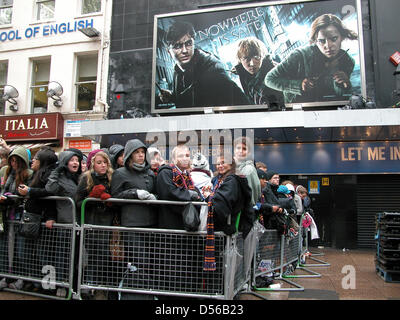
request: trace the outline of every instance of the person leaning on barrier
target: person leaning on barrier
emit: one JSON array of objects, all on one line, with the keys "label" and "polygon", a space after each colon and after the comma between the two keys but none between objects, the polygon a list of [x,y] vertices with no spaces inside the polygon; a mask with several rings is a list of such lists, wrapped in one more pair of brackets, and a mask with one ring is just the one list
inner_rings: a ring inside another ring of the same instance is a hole
[{"label": "person leaning on barrier", "polygon": [[[172,151],[172,163],[168,165],[164,165],[160,167],[157,177],[157,193],[160,200],[181,201],[200,201],[201,199],[200,192],[195,187],[189,173],[190,167],[190,151],[188,147],[184,145],[177,145]],[[159,213],[159,228],[184,230],[182,215],[183,207],[182,205],[161,205]]]},{"label": "person leaning on barrier", "polygon": [[[22,184],[29,184],[32,178],[33,172],[29,167],[29,159],[27,149],[21,147],[17,147],[8,155],[8,165],[2,168],[1,185],[0,205],[2,206],[3,218],[4,223],[7,218],[11,220],[20,220],[23,208],[22,205],[22,199],[13,199],[6,196],[11,195],[20,195],[18,187]],[[21,290],[24,284],[23,280],[19,279],[15,282],[9,283],[10,279],[3,278],[0,282],[0,290],[8,286],[14,289]],[[14,227],[6,229],[9,241],[15,241],[15,232]],[[13,267],[22,264],[21,252],[17,250]],[[24,244],[23,239],[18,239],[18,247],[24,249]],[[8,247],[8,255],[10,260],[14,255],[14,251],[10,251],[10,247]],[[13,272],[13,270],[8,270],[8,272]],[[5,241],[4,237],[1,241]],[[0,246],[3,247],[3,243]]]},{"label": "person leaning on barrier", "polygon": [[[155,191],[155,176],[151,169],[149,164],[146,159],[146,152],[147,148],[143,142],[137,139],[127,141],[125,146],[124,157],[124,167],[115,170],[112,178],[111,189],[111,194],[113,198],[128,199],[151,200],[156,200]],[[121,205],[121,225],[125,227],[152,227],[157,225],[157,215],[154,207],[146,204],[134,204],[126,203]]]},{"label": "person leaning on barrier", "polygon": [[[53,170],[49,177],[45,187],[48,192],[56,196],[69,197],[74,199],[76,193],[80,175],[81,173],[81,161],[80,154],[73,151],[64,151],[59,154],[59,159],[57,168]],[[73,223],[72,218],[72,212],[71,203],[66,200],[56,200],[57,214],[56,221],[49,221],[46,225],[51,228],[51,227],[54,222],[61,223]],[[76,218],[78,218],[78,214]]]},{"label": "person leaning on barrier", "polygon": [[[236,174],[236,162],[232,159],[232,164],[225,160],[224,156],[220,155],[217,159],[217,167],[218,175],[214,182],[214,186],[211,198],[215,227],[215,231],[223,231],[226,235],[231,235],[237,231],[243,232],[243,237],[245,238],[252,227],[255,220],[255,215],[251,203],[252,193],[245,176]],[[238,221],[238,231],[236,228],[236,224]],[[231,220],[229,223],[229,215]]]},{"label": "person leaning on barrier", "polygon": [[[28,212],[40,214],[43,214],[43,220],[47,222],[48,221],[55,220],[56,216],[56,209],[54,201],[50,200],[42,200],[39,198],[51,196],[52,194],[48,192],[45,188],[48,178],[57,165],[58,158],[53,149],[46,147],[41,148],[33,158],[31,168],[34,172],[32,180],[29,186],[22,183],[19,187],[19,193],[23,196],[27,196],[28,198],[25,204],[25,208]],[[50,224],[46,224],[46,226],[50,226]]]},{"label": "person leaning on barrier", "polygon": [[[24,184],[19,185],[19,191],[20,195],[27,197],[25,204],[25,211],[35,214],[42,215],[42,220],[47,222],[48,221],[55,220],[56,214],[56,210],[55,201],[40,199],[52,195],[44,188],[51,173],[56,167],[56,163],[58,158],[54,151],[49,147],[44,146],[35,155],[32,160],[31,168],[34,172],[32,180],[29,186]],[[29,258],[31,264],[24,264],[26,274],[39,278],[43,277],[41,271],[43,266],[51,264],[49,262],[50,258],[47,249],[35,240],[26,239],[25,243],[27,254],[31,256]],[[40,287],[39,283],[36,282],[27,284],[31,286],[33,285],[36,291]]]},{"label": "person leaning on barrier", "polygon": [[[97,198],[102,200],[106,200],[111,197],[110,191],[111,181],[113,170],[110,160],[107,154],[100,150],[95,150],[91,152],[91,162],[90,169],[81,175],[77,189],[75,198],[77,207],[79,213],[83,201],[88,197]],[[101,202],[96,202],[92,201],[87,203],[85,207],[85,223],[108,226],[112,225],[113,215],[112,207]]]},{"label": "person leaning on barrier", "polygon": [[[110,191],[110,187],[113,171],[111,162],[108,156],[104,151],[97,149],[89,153],[90,162],[90,169],[81,175],[78,186],[75,199],[79,213],[84,200],[89,197],[104,200],[111,198]],[[111,277],[111,260],[109,254],[109,234],[101,234],[87,230],[85,246],[88,256],[88,266],[85,274],[88,280],[95,283],[104,284],[108,277]],[[96,201],[89,201],[85,206],[84,216],[86,224],[91,224],[107,226],[111,226],[114,217],[114,213],[110,204]],[[94,300],[106,300],[106,296],[104,292],[97,290],[94,296]]]},{"label": "person leaning on barrier", "polygon": [[258,209],[260,214],[262,214],[264,225],[267,229],[276,228],[276,219],[275,214],[282,214],[283,210],[277,196],[277,189],[279,186],[279,175],[275,172],[269,170],[266,174],[267,183],[262,192],[264,203],[257,203],[256,205]]}]

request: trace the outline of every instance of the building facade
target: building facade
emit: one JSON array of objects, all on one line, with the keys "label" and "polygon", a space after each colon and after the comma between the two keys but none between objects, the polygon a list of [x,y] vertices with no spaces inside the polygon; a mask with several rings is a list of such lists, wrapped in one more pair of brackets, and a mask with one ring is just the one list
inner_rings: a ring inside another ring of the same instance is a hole
[{"label": "building facade", "polygon": [[18,143],[28,145],[39,142],[50,143],[59,151],[69,147],[78,147],[86,153],[92,149],[92,140],[82,137],[79,131],[80,123],[85,120],[102,119],[107,109],[106,102],[107,85],[102,76],[107,74],[109,62],[109,32],[111,20],[111,1],[97,0],[50,1],[34,0],[30,1],[18,0],[1,0],[0,13],[0,54],[1,90],[4,97],[0,112],[9,121],[20,121],[22,115],[30,115],[32,124],[37,119],[46,119],[47,114],[60,114],[63,120],[63,132],[51,141],[47,138],[40,139],[41,135],[24,125],[13,127],[3,127],[1,134],[8,144],[12,145]]}]

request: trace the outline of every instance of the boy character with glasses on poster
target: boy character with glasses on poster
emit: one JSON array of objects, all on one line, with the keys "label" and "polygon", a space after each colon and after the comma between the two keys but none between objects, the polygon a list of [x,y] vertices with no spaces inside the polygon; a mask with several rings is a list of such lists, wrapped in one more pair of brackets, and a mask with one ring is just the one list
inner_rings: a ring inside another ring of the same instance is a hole
[{"label": "boy character with glasses on poster", "polygon": [[193,107],[207,107],[220,106],[247,105],[251,104],[248,100],[243,92],[235,82],[231,80],[222,62],[213,55],[201,49],[195,47],[195,42],[194,38],[195,32],[193,26],[186,22],[178,21],[171,25],[166,34],[166,42],[168,46],[168,51],[177,63],[174,68],[173,85],[173,90],[160,89],[160,99],[162,103],[174,103],[176,108]]},{"label": "boy character with glasses on poster", "polygon": [[271,58],[263,42],[254,37],[248,37],[240,41],[238,45],[237,54],[238,63],[231,71],[239,76],[242,87],[248,99],[255,105],[268,105],[269,110],[279,110],[284,107],[283,96],[282,92],[269,88],[264,84],[265,76],[276,64]]}]

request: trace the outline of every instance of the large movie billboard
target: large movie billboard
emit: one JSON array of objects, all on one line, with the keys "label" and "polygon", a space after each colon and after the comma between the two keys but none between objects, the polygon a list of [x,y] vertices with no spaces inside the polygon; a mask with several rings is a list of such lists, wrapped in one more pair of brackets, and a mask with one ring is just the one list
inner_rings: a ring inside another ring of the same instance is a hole
[{"label": "large movie billboard", "polygon": [[352,94],[365,94],[361,17],[359,0],[326,0],[297,2],[279,1],[242,6],[234,6],[160,15],[155,16],[153,63],[152,113],[190,112],[201,111],[210,107],[219,110],[252,109],[279,110],[301,103],[302,107],[344,105]]}]

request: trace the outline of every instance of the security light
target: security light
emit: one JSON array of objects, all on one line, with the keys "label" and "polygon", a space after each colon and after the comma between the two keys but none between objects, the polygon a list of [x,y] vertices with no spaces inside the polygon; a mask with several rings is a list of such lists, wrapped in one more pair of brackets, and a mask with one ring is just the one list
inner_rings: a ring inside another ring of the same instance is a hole
[{"label": "security light", "polygon": [[19,110],[18,109],[17,102],[15,99],[16,98],[19,96],[18,90],[14,87],[10,85],[5,85],[4,88],[4,93],[2,97],[3,102],[4,101],[8,101],[11,105],[10,106],[10,110],[15,111]]},{"label": "security light", "polygon": [[62,105],[62,101],[60,97],[61,96],[63,92],[63,88],[61,84],[55,81],[53,81],[48,84],[48,89],[47,96],[52,99],[55,100],[53,104],[57,107],[61,107]]}]

